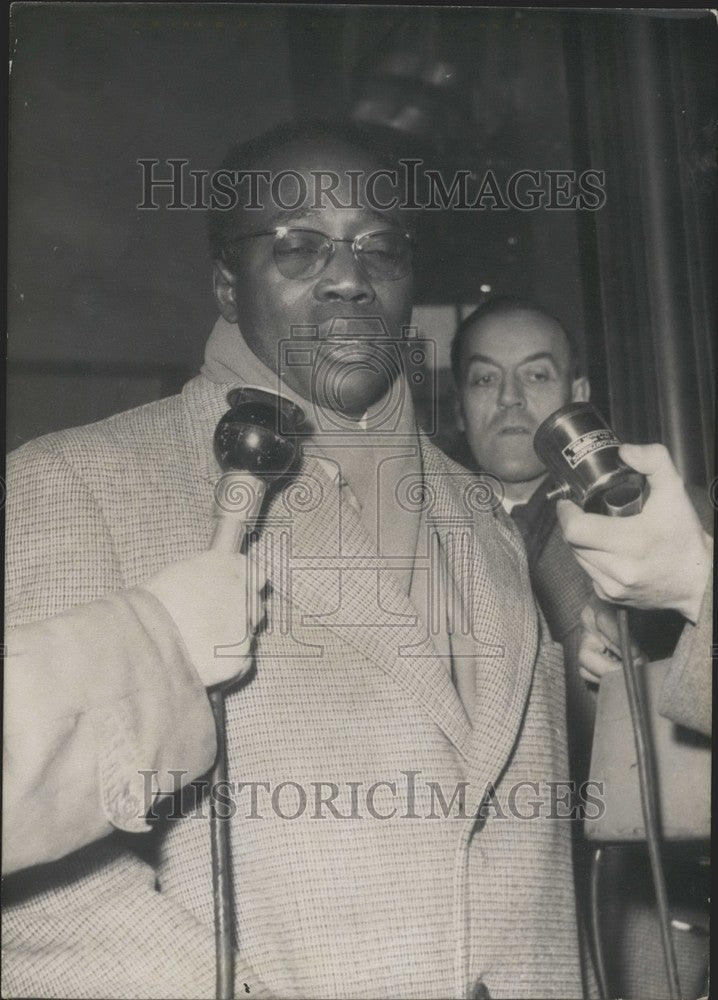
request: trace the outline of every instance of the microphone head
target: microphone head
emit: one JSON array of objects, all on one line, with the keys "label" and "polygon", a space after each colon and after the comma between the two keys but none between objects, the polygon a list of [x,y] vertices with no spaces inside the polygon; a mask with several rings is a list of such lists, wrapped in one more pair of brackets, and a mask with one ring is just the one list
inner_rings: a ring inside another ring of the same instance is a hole
[{"label": "microphone head", "polygon": [[298,455],[298,440],[305,417],[303,410],[291,401],[270,391],[249,387],[231,389],[227,396],[230,408],[219,421],[214,436],[214,450],[217,460],[223,471],[245,471],[268,483],[290,470]]},{"label": "microphone head", "polygon": [[647,494],[646,478],[622,463],[618,453],[620,442],[609,425],[595,407],[590,402],[572,402],[562,407],[546,418],[536,431],[534,438],[534,450],[560,486],[549,495],[553,498],[560,496],[572,499],[588,512],[620,516],[638,513]]}]

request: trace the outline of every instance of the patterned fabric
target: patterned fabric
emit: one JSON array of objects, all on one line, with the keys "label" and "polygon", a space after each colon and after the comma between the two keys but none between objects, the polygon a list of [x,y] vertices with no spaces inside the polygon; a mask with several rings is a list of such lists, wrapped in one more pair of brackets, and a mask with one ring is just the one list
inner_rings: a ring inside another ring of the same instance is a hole
[{"label": "patterned fabric", "polygon": [[[431,608],[423,621],[354,512],[316,461],[307,457],[294,484],[271,500],[257,544],[272,584],[266,631],[258,637],[256,674],[227,698],[229,772],[236,796],[232,825],[238,994],[262,995],[263,984],[281,997],[466,997],[482,982],[493,998],[578,997],[581,992],[568,822],[532,813],[526,799],[549,797],[548,782],[567,780],[563,657],[537,617],[519,536],[502,511],[481,510],[474,502],[474,478],[421,439],[425,523],[414,567],[431,581],[433,538],[440,538],[476,644],[476,697],[473,729],[432,640]],[[215,468],[210,441],[228,389],[199,377],[173,398],[29,444],[10,458],[8,616],[13,624],[31,622],[138,583],[166,564],[204,549],[210,540]],[[25,872],[10,882],[4,917],[4,996],[212,997],[215,984],[207,804],[196,791],[192,816],[159,821],[151,858],[140,860],[141,838],[115,836],[53,865]],[[472,815],[483,799],[484,816]]]},{"label": "patterned fabric", "polygon": [[[392,556],[391,566],[408,593],[412,585],[412,562],[416,549],[422,510],[420,504],[405,501],[421,486],[421,467],[411,391],[404,377],[396,378],[385,394],[357,420],[306,401],[263,363],[248,346],[237,326],[219,316],[207,342],[202,373],[213,382],[265,388],[278,393],[296,403],[305,412],[303,453],[313,455],[332,479],[338,476],[347,494],[342,498],[359,510],[364,528],[383,555]],[[388,344],[386,358],[379,358],[379,364],[394,364],[400,372],[402,362],[396,344]],[[306,358],[308,348],[303,346],[294,353]],[[323,372],[334,368],[325,358]]]},{"label": "patterned fabric", "polygon": [[540,559],[546,544],[557,526],[555,501],[547,501],[546,494],[555,484],[551,479],[544,479],[536,489],[526,504],[514,504],[510,511],[510,515],[519,529],[527,551],[530,576],[534,571],[537,563]]},{"label": "patterned fabric", "polygon": [[[303,437],[304,456],[311,454],[331,480],[339,482],[340,498],[356,510],[373,546],[380,552],[425,622],[431,614],[433,644],[452,677],[468,719],[472,723],[476,696],[474,642],[460,625],[467,618],[462,596],[448,565],[448,554],[438,535],[432,556],[431,572],[414,572],[419,542],[427,535],[426,500],[433,494],[433,485],[423,477],[418,434],[409,384],[403,376],[394,380],[386,393],[357,420],[306,402],[250,350],[237,326],[219,317],[207,342],[202,374],[219,384],[231,380],[238,385],[268,388],[294,401],[305,412],[304,430],[311,429],[311,437]],[[389,344],[383,363],[394,362],[399,373],[403,364],[396,345]],[[430,600],[436,605],[434,614],[428,612]]]}]

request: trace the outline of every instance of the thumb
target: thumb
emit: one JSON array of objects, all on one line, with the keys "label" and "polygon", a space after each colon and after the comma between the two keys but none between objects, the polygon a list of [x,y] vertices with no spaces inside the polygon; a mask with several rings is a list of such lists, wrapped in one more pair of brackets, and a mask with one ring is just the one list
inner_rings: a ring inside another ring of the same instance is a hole
[{"label": "thumb", "polygon": [[667,449],[661,444],[636,445],[632,444],[622,444],[619,450],[619,456],[627,465],[657,482],[669,481],[678,477],[677,472]]},{"label": "thumb", "polygon": [[577,514],[582,513],[580,508],[577,504],[570,500],[564,499],[559,499],[556,503],[556,513],[561,529],[565,530],[575,518]]}]

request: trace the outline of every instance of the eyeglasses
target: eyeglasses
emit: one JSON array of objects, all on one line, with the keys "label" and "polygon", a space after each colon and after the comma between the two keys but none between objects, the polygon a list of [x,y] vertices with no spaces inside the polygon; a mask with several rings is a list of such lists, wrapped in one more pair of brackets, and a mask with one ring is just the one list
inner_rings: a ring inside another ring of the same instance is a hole
[{"label": "eyeglasses", "polygon": [[290,279],[303,279],[318,276],[327,265],[338,243],[350,244],[356,261],[370,278],[388,281],[397,280],[408,275],[412,266],[412,240],[408,233],[395,229],[367,233],[351,240],[333,238],[317,230],[306,228],[290,228],[282,226],[274,229],[252,233],[234,238],[222,253],[222,259],[230,268],[235,267],[240,251],[235,245],[245,240],[265,236],[274,236],[273,256],[276,267],[283,276]]}]

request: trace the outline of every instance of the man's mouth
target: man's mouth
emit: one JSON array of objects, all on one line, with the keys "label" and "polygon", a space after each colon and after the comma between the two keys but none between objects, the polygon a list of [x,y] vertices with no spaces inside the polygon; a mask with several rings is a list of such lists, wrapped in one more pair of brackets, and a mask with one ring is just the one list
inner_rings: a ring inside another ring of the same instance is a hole
[{"label": "man's mouth", "polygon": [[532,431],[528,428],[522,425],[508,425],[501,428],[498,433],[501,436],[512,436],[531,435]]},{"label": "man's mouth", "polygon": [[385,325],[381,319],[375,316],[357,316],[349,317],[343,316],[334,318],[321,324],[319,330],[320,339],[331,342],[359,344],[368,340],[374,341],[378,339],[388,338],[388,332]]}]

